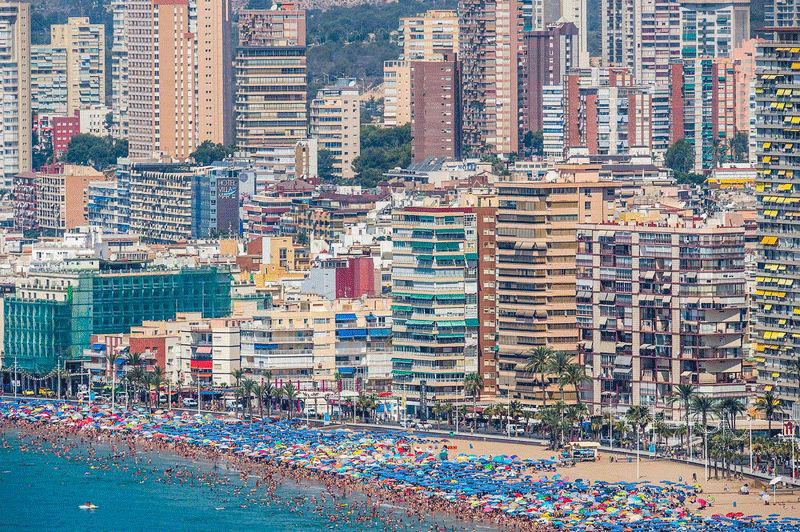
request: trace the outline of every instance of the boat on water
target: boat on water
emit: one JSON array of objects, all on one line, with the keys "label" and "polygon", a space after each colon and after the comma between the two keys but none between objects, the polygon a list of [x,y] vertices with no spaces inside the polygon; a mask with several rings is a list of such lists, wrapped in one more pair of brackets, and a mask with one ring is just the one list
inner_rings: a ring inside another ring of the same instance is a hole
[{"label": "boat on water", "polygon": [[84,510],[94,510],[98,508],[96,505],[90,502],[86,502],[86,503],[79,506],[79,509]]}]

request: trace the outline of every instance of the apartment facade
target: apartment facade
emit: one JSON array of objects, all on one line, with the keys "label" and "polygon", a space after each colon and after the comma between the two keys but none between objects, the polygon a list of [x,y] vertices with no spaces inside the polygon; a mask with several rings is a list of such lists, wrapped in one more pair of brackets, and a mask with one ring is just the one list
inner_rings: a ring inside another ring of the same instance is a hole
[{"label": "apartment facade", "polygon": [[729,57],[732,50],[740,46],[743,41],[750,38],[750,0],[680,0],[681,57],[685,59]]},{"label": "apartment facade", "polygon": [[632,406],[646,406],[678,420],[680,407],[671,401],[676,385],[695,384],[699,393],[712,398],[744,397],[746,393],[743,366],[747,321],[747,304],[744,264],[744,228],[701,223],[682,224],[677,222],[673,227],[666,223],[645,225],[583,224],[578,225],[577,286],[577,304],[581,362],[592,379],[590,386],[583,387],[584,398],[593,414],[622,413]]},{"label": "apartment facade", "polygon": [[116,138],[128,138],[128,132],[128,55],[126,25],[127,0],[111,0],[111,8],[113,20],[112,25],[111,76],[112,135]]},{"label": "apartment facade", "polygon": [[76,227],[87,224],[86,211],[89,195],[89,186],[90,182],[104,179],[104,175],[91,167],[69,165],[55,166],[36,175],[36,214],[37,226],[45,236],[63,236],[65,232]]},{"label": "apartment facade", "polygon": [[130,0],[124,13],[125,34],[124,45],[127,50],[129,153],[130,158],[148,159],[163,156],[185,161],[200,143],[207,140],[228,145],[233,141],[232,106],[232,81],[230,56],[231,30],[230,5],[228,0],[178,0],[167,2],[156,0]]},{"label": "apartment facade", "polygon": [[305,11],[294,4],[279,4],[275,10],[241,10],[238,14],[238,44],[235,61],[236,93],[236,136],[238,149],[252,156],[263,145],[278,144],[292,145],[307,137],[308,124],[306,84],[307,80]]},{"label": "apartment facade", "polygon": [[44,115],[65,115],[67,111],[68,88],[67,75],[67,57],[65,49],[46,45],[31,45],[31,109],[37,116]]},{"label": "apartment facade", "polygon": [[310,136],[318,141],[318,148],[330,151],[333,159],[334,175],[344,179],[350,179],[356,175],[352,165],[354,160],[360,155],[360,97],[356,79],[342,79],[318,92],[310,107]]},{"label": "apartment facade", "polygon": [[220,317],[230,314],[230,274],[211,268],[168,270],[151,270],[132,262],[128,271],[115,271],[100,261],[61,262],[56,269],[38,271],[18,280],[14,296],[4,298],[4,366],[13,364],[15,356],[20,367],[28,371],[45,374],[69,357],[80,355],[89,344],[92,334],[109,334],[128,333],[132,327],[141,325],[143,321],[173,319],[178,312],[199,312],[208,317]]},{"label": "apartment facade", "polygon": [[521,89],[519,93],[521,113],[520,131],[538,132],[543,130],[544,86],[561,85],[567,73],[578,65],[578,53],[577,44],[578,28],[572,23],[551,24],[544,30],[532,31],[524,33],[525,47],[525,54],[523,66],[525,83],[521,83]]},{"label": "apartment facade", "polygon": [[69,17],[66,24],[55,24],[51,26],[51,47],[55,50],[64,50],[66,57],[67,113],[71,115],[81,108],[105,104],[106,93],[105,70],[105,29],[103,24],[91,24],[87,17]]},{"label": "apartment facade", "polygon": [[479,371],[478,255],[480,248],[477,213],[470,208],[427,207],[409,207],[393,212],[392,219],[393,261],[392,266],[392,350],[393,392],[402,399],[407,411],[427,415],[429,406],[435,401],[448,402],[463,402],[468,399],[464,392],[465,375]]},{"label": "apartment facade", "polygon": [[672,121],[672,142],[685,138],[694,148],[695,157],[694,168],[698,172],[714,167],[721,156],[718,145],[725,144],[735,136],[737,116],[736,93],[736,80],[733,62],[728,59],[721,60],[703,59],[687,59],[672,65],[672,84],[673,90],[671,103]]},{"label": "apartment facade", "polygon": [[411,61],[411,81],[412,103],[411,117],[412,127],[412,162],[419,162],[428,157],[446,157],[456,160],[460,158],[461,142],[461,107],[460,103],[461,75],[459,62],[452,56],[445,54],[442,61]]},{"label": "apartment facade", "polygon": [[31,128],[31,86],[30,3],[24,0],[1,0],[0,5],[0,58],[4,65],[0,81],[0,114],[5,132],[3,144],[0,148],[0,190],[8,192],[13,188],[13,178],[17,173],[30,171],[32,163]]},{"label": "apartment facade", "polygon": [[407,60],[386,60],[384,64],[384,124],[388,127],[402,126],[411,122],[411,62]]},{"label": "apartment facade", "polygon": [[504,154],[516,152],[518,148],[518,61],[521,43],[519,32],[521,28],[521,10],[517,0],[462,0],[459,4],[460,23],[459,38],[459,58],[462,63],[462,138],[465,152],[471,154],[495,153]]},{"label": "apartment facade", "polygon": [[[598,180],[599,166],[558,166],[559,178],[547,181],[497,182],[496,258],[497,396],[533,405],[543,404],[542,379],[525,371],[525,364],[531,350],[541,346],[575,355],[579,338],[576,315],[576,280],[577,224],[589,221],[601,222],[613,218],[616,182]],[[547,376],[545,384],[545,398],[549,403],[557,399],[555,377]],[[565,390],[567,400],[572,400],[569,390]]]},{"label": "apartment facade", "polygon": [[442,59],[443,54],[453,55],[459,52],[459,18],[456,11],[448,10],[430,10],[413,17],[401,17],[398,40],[398,44],[403,50],[403,59],[408,61],[419,60],[429,61]]},{"label": "apartment facade", "polygon": [[800,121],[794,109],[800,104],[800,93],[785,86],[791,84],[800,71],[800,37],[795,29],[799,22],[798,4],[775,4],[776,22],[785,28],[774,32],[770,39],[757,44],[755,94],[755,129],[750,132],[754,135],[759,172],[756,179],[759,242],[756,252],[756,289],[753,299],[755,320],[751,334],[759,363],[759,384],[776,394],[787,412],[800,401],[800,386],[789,364],[800,356],[800,307],[796,303],[800,298],[800,255],[795,237],[800,228],[800,189],[796,181],[800,176],[800,147],[796,139]]}]

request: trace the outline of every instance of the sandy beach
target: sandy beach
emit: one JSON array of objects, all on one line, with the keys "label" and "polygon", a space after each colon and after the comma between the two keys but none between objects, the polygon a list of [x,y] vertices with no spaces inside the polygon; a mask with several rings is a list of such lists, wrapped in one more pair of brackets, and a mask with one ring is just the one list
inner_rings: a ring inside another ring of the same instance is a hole
[{"label": "sandy beach", "polygon": [[[713,478],[713,467],[709,468],[711,479],[703,482],[705,468],[666,460],[643,459],[640,464],[640,480],[658,483],[663,480],[677,482],[680,476],[687,483],[692,484],[692,474],[696,476],[706,498],[712,502],[712,506],[698,511],[702,515],[725,514],[731,512],[742,512],[746,515],[761,515],[778,514],[782,516],[800,516],[800,487],[792,493],[777,493],[773,503],[765,506],[759,496],[763,482],[746,478],[744,482],[733,479]],[[601,480],[609,482],[628,482],[637,480],[637,466],[635,456],[628,462],[628,456],[615,453],[601,453],[598,462],[579,462],[572,468],[560,468],[558,472],[571,479],[580,478],[593,481]],[[517,455],[524,459],[554,459],[557,453],[541,445],[520,444],[492,441],[473,441],[454,438],[446,438],[448,446],[457,446],[450,454],[464,453]],[[738,491],[743,483],[748,483],[750,495],[741,495]],[[767,488],[768,494],[773,493]]]}]

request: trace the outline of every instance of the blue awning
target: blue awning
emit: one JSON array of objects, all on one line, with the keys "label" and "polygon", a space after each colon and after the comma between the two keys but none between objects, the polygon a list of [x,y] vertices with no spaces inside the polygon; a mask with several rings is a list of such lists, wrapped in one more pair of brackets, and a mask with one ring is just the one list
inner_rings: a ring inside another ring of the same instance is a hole
[{"label": "blue awning", "polygon": [[366,337],[366,329],[341,329],[336,331],[337,337],[347,338],[362,337]]},{"label": "blue awning", "polygon": [[96,351],[106,350],[106,344],[104,343],[96,343],[92,345],[92,349]]},{"label": "blue awning", "polygon": [[378,329],[370,329],[368,333],[372,336],[379,337],[383,337],[390,336],[391,334],[391,329],[389,328],[382,328]]},{"label": "blue awning", "polygon": [[354,372],[354,368],[350,367],[342,367],[340,368],[336,368],[336,372],[337,371],[342,374],[348,375],[352,375]]},{"label": "blue awning", "polygon": [[127,358],[121,358],[121,357],[115,359],[115,364],[116,364],[120,365],[125,363],[126,359]]},{"label": "blue awning", "polygon": [[352,313],[337,313],[335,317],[335,321],[339,322],[344,321],[353,321],[357,320],[357,318],[356,314]]},{"label": "blue awning", "polygon": [[254,344],[254,348],[257,349],[276,349],[279,347],[278,344]]}]

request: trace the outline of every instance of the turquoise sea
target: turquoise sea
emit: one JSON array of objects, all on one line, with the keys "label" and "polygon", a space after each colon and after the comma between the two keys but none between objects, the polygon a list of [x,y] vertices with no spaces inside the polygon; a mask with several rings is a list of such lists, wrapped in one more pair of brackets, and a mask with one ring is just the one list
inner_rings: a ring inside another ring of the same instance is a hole
[{"label": "turquoise sea", "polygon": [[[395,510],[395,524],[388,528],[385,521],[354,522],[340,498],[337,509],[329,497],[325,503],[310,500],[322,493],[323,488],[315,485],[279,487],[277,500],[269,502],[253,500],[236,472],[224,470],[216,472],[230,477],[230,484],[213,488],[157,482],[158,472],[169,466],[191,466],[194,471],[209,471],[212,464],[192,463],[178,456],[152,458],[152,464],[138,466],[128,459],[128,472],[119,468],[93,469],[84,461],[69,460],[52,454],[20,450],[17,435],[5,433],[11,447],[0,449],[0,531],[119,532],[223,532],[356,530],[363,531],[396,530],[430,530],[433,523],[407,522],[403,513]],[[77,508],[88,500],[98,506],[98,510],[88,511]]]}]

